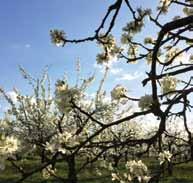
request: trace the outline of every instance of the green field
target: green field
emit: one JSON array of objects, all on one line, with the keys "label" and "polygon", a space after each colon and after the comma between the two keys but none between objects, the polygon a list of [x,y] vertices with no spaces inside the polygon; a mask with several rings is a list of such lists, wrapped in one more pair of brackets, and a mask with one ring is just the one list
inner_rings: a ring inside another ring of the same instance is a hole
[{"label": "green field", "polygon": [[[173,176],[167,176],[167,172],[166,171],[164,178],[163,176],[159,183],[193,183],[193,162],[188,162],[190,163],[186,163],[178,165],[174,167]],[[79,182],[82,183],[111,183],[111,174],[104,170],[101,171],[104,173],[101,177],[96,174],[96,170],[94,166],[90,166],[83,171],[78,176]],[[0,176],[0,183],[12,183],[16,182],[19,178],[20,176],[18,172],[12,167],[10,163],[7,163],[5,171],[1,171]],[[24,183],[59,183],[59,181],[54,178],[51,178],[47,180],[43,179],[41,173],[37,173],[25,180]],[[66,178],[67,174],[67,170],[65,164],[61,163],[58,163],[56,169],[57,167],[57,175],[59,175],[62,177]],[[26,170],[29,170],[37,164],[37,161],[33,160],[26,160],[22,162],[22,163]],[[150,169],[151,172],[155,172],[157,170],[157,166],[156,162],[152,161],[144,160]]]}]

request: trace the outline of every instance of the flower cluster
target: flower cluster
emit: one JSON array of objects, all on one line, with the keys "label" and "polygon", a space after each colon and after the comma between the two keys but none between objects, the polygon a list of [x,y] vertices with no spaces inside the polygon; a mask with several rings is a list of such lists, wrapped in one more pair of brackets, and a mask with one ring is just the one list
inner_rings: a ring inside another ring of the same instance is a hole
[{"label": "flower cluster", "polygon": [[174,48],[170,46],[164,48],[166,48],[166,50],[168,50],[166,55],[165,62],[167,62],[171,60],[173,61],[177,59],[179,60],[182,56],[183,55],[178,53],[180,52],[179,48]]},{"label": "flower cluster", "polygon": [[[184,14],[186,14],[188,16],[193,15],[193,8],[184,7],[183,10]],[[192,3],[191,0],[190,3]]]},{"label": "flower cluster", "polygon": [[[138,51],[138,46],[137,45],[129,44],[128,52],[127,53],[130,59],[135,59],[137,57]],[[136,63],[136,61],[131,61],[133,62],[129,62],[132,63]]]},{"label": "flower cluster", "polygon": [[0,163],[0,169],[4,169],[5,167],[4,162],[9,156],[13,154],[18,150],[19,144],[18,140],[15,138],[11,136],[9,138],[9,136],[7,137],[3,135],[1,135],[0,138],[0,160],[1,158]]},{"label": "flower cluster", "polygon": [[56,85],[55,97],[55,101],[57,105],[60,112],[63,113],[67,113],[71,111],[73,106],[72,105],[72,101],[74,102],[78,100],[80,96],[80,91],[76,88],[69,88],[68,84],[63,81],[59,80]]},{"label": "flower cluster", "polygon": [[123,26],[123,33],[121,38],[121,42],[124,44],[129,44],[130,42],[130,41],[134,35],[140,32],[141,32],[142,29],[144,25],[144,18],[149,15],[151,14],[151,10],[149,9],[144,9],[138,8],[136,13],[136,17],[137,16],[135,21],[128,22],[124,28]]},{"label": "flower cluster", "polygon": [[172,157],[172,154],[168,151],[164,151],[160,153],[159,154],[159,158],[160,164],[162,164],[166,161],[170,162]]},{"label": "flower cluster", "polygon": [[158,10],[160,10],[164,13],[167,13],[169,7],[171,3],[171,0],[160,0],[159,7],[158,5]]},{"label": "flower cluster", "polygon": [[87,138],[87,134],[88,135],[85,129],[80,133],[78,134],[76,134],[77,129],[70,128],[72,129],[63,129],[64,131],[62,133],[58,132],[55,136],[54,135],[50,141],[46,143],[45,148],[46,150],[52,153],[59,152],[63,154],[68,154],[72,152],[70,149],[71,149],[78,145]]},{"label": "flower cluster", "polygon": [[53,169],[51,165],[48,165],[47,167],[42,170],[42,177],[45,179],[50,179],[48,178],[52,175],[55,175],[56,171],[56,169]]},{"label": "flower cluster", "polygon": [[56,152],[62,152],[60,153],[65,154],[67,153],[67,149],[66,146],[70,144],[73,145],[75,144],[73,136],[70,132],[64,131],[66,132],[60,133],[59,133],[53,137],[50,143],[47,142],[46,145],[46,150],[50,151],[51,153]]},{"label": "flower cluster", "polygon": [[177,79],[173,77],[169,76],[166,76],[166,78],[165,76],[161,82],[162,93],[164,94],[172,91],[175,91],[177,86]]},{"label": "flower cluster", "polygon": [[112,173],[112,180],[114,181],[116,180],[120,182],[121,183],[130,183],[134,181],[134,180],[138,180],[138,182],[143,183],[147,183],[150,179],[152,177],[148,176],[148,169],[147,167],[141,160],[137,161],[134,160],[132,161],[127,162],[125,166],[127,171],[122,174],[118,173]]},{"label": "flower cluster", "polygon": [[17,139],[12,136],[5,137],[4,135],[1,135],[0,140],[0,152],[1,156],[3,154],[12,154],[17,151],[19,144]]},{"label": "flower cluster", "polygon": [[120,100],[121,98],[125,98],[127,91],[123,86],[119,85],[118,85],[114,88],[113,89],[111,92],[111,98],[114,100]]},{"label": "flower cluster", "polygon": [[141,107],[141,110],[149,109],[152,105],[153,104],[153,100],[152,95],[144,95],[146,96],[142,96],[140,99],[138,105],[140,109]]},{"label": "flower cluster", "polygon": [[53,30],[51,30],[50,33],[52,43],[59,47],[66,45],[65,44],[65,35],[64,31],[59,30],[55,29]]},{"label": "flower cluster", "polygon": [[101,37],[99,42],[97,43],[102,46],[103,50],[103,52],[99,54],[98,54],[96,59],[98,64],[102,64],[107,63],[112,59],[115,57],[119,56],[118,55],[121,51],[121,50],[118,46],[117,48],[116,42],[113,36],[111,35],[109,35],[105,37],[103,35],[99,36]]},{"label": "flower cluster", "polygon": [[144,43],[147,44],[154,44],[155,42],[155,40],[151,37],[147,37],[144,39]]}]

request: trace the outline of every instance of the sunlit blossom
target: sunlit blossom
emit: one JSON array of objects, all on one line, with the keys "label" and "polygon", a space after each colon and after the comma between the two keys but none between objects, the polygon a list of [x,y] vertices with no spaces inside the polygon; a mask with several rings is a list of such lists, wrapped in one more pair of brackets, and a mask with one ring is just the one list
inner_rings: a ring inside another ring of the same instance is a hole
[{"label": "sunlit blossom", "polygon": [[167,161],[170,162],[172,157],[172,154],[168,151],[164,151],[160,153],[159,154],[159,158],[160,164],[162,164]]}]

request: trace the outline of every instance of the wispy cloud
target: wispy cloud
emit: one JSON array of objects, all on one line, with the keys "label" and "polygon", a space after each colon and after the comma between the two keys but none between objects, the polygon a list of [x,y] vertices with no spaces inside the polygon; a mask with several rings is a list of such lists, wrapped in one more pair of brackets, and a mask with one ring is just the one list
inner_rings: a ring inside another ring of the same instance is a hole
[{"label": "wispy cloud", "polygon": [[26,48],[27,49],[31,48],[31,44],[27,43],[25,44],[17,43],[13,43],[11,46],[11,48],[15,49],[19,49]]},{"label": "wispy cloud", "polygon": [[[121,74],[123,71],[123,69],[121,68],[116,67],[112,64],[113,65],[107,66],[109,67],[109,71],[111,75],[116,75],[116,76]],[[94,66],[94,68],[98,70],[99,72],[104,73],[105,71],[105,66],[101,65],[95,63]]]},{"label": "wispy cloud", "polygon": [[119,77],[115,79],[118,81],[124,81],[122,80],[129,81],[134,80],[139,78],[143,76],[143,73],[141,72],[137,72],[137,71],[133,73],[124,73]]},{"label": "wispy cloud", "polygon": [[[115,77],[116,79],[114,80],[119,81],[130,81],[135,80],[145,75],[143,73],[140,68],[140,71],[132,72],[134,73],[129,73],[124,70],[124,68],[118,67],[115,63],[111,65],[110,64],[109,69],[110,75]],[[95,63],[94,66],[95,69],[102,73],[106,72],[105,71],[105,66],[101,65],[99,65]]]},{"label": "wispy cloud", "polygon": [[123,69],[121,68],[111,68],[110,71],[111,74],[116,75],[121,74],[119,73],[123,72]]},{"label": "wispy cloud", "polygon": [[31,48],[31,44],[25,44],[25,48]]}]

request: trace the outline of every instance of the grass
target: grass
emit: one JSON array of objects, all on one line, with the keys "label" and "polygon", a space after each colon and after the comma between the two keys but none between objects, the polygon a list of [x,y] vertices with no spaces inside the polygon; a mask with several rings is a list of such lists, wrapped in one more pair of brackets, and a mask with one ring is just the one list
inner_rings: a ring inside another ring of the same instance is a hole
[{"label": "grass", "polygon": [[187,163],[175,166],[174,168],[173,175],[172,177],[168,177],[162,182],[167,183],[193,183],[193,162],[188,162],[190,163]]},{"label": "grass", "polygon": [[[193,162],[188,162],[190,163],[181,164],[174,167],[173,176],[166,176],[165,178],[160,181],[160,183],[193,183]],[[112,183],[111,179],[110,174],[105,171],[106,170],[100,170],[105,174],[102,176],[97,176],[95,167],[89,167],[78,176],[79,182],[80,183]],[[0,174],[0,183],[13,183],[20,178],[19,173],[13,168],[9,162],[6,165],[6,166],[5,170],[1,171]],[[41,173],[37,173],[32,176],[23,182],[26,183],[60,183],[53,178],[52,178],[48,180],[44,180],[41,175]],[[59,175],[65,178],[67,177],[67,170],[65,164],[62,163],[58,163],[56,169],[57,167],[57,175]],[[31,168],[36,166],[38,164],[38,160],[25,160],[21,162],[20,163],[24,166],[26,170],[30,170]],[[157,169],[158,165],[156,161],[152,160],[144,159],[144,161],[148,166],[150,168],[151,172],[155,172]]]}]

